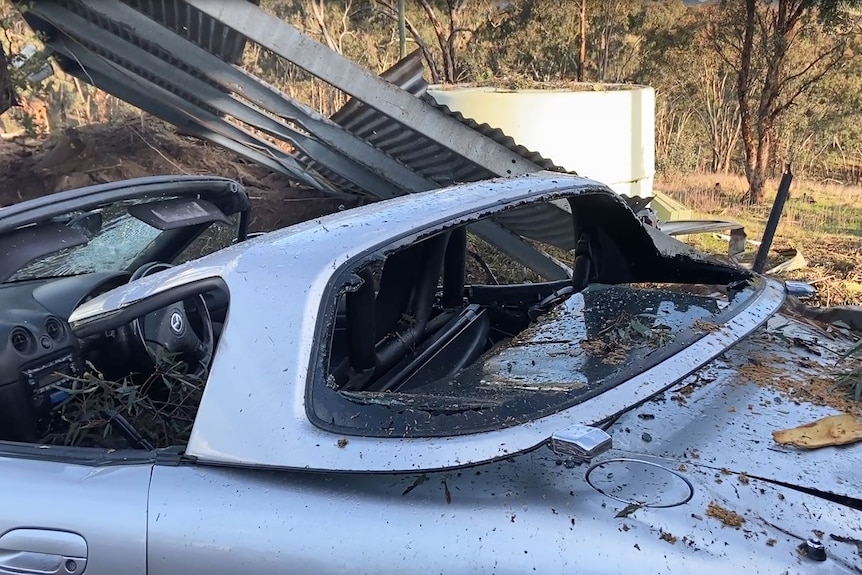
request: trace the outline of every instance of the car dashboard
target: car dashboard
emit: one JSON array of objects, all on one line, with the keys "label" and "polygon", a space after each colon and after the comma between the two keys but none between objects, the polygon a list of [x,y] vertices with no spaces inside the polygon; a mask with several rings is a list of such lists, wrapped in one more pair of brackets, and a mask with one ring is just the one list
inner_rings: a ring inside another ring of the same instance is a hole
[{"label": "car dashboard", "polygon": [[72,311],[83,302],[128,281],[129,273],[121,272],[86,274],[68,277],[24,281],[0,285],[0,341],[4,344],[0,350],[0,404],[4,405],[7,416],[0,420],[0,438],[15,441],[37,441],[40,429],[46,425],[53,406],[65,399],[66,394],[53,386],[64,378],[81,376],[91,348],[90,342],[75,337],[67,321]]}]

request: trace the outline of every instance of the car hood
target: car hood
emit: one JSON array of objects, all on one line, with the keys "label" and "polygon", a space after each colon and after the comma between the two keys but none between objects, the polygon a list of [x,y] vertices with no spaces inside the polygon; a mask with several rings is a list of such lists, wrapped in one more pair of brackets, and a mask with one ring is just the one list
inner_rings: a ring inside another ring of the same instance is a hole
[{"label": "car hood", "polygon": [[621,453],[655,456],[679,466],[714,470],[718,481],[743,474],[745,478],[757,479],[862,509],[862,485],[858,480],[858,471],[862,466],[862,444],[826,447],[810,450],[782,446],[774,441],[772,432],[806,424],[827,416],[850,412],[858,415],[860,410],[843,390],[830,389],[834,384],[836,371],[842,369],[841,358],[850,342],[783,315],[776,315],[762,328],[691,377],[618,419],[608,431],[613,437],[614,449]]}]

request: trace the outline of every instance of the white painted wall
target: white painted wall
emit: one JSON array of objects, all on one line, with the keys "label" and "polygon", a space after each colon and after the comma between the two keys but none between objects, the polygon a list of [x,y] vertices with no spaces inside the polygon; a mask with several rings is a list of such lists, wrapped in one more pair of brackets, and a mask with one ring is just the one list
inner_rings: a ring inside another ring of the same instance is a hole
[{"label": "white painted wall", "polygon": [[550,159],[556,164],[584,176],[601,181],[620,193],[632,196],[651,197],[655,170],[655,95],[652,87],[624,85],[611,85],[604,89],[563,90],[557,89],[510,90],[481,87],[429,87],[428,92],[436,101],[477,121],[502,130],[519,144]]}]

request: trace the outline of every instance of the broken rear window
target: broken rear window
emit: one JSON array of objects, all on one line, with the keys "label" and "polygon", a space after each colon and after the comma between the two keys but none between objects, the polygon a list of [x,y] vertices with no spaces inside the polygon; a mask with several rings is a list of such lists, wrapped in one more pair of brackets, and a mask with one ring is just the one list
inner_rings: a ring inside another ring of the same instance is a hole
[{"label": "broken rear window", "polygon": [[[628,270],[590,271],[597,251],[625,255],[619,247],[588,240],[576,250],[540,246],[575,270],[571,280],[544,281],[529,272],[520,277],[514,265],[501,272],[500,254],[490,254],[461,227],[423,239],[380,260],[353,270],[351,284],[330,310],[326,358],[311,388],[309,416],[317,425],[340,433],[369,436],[426,437],[479,433],[525,423],[560,411],[603,393],[680,351],[736,313],[741,298],[712,297],[666,286],[649,287],[631,282],[606,282],[603,277],[624,277]],[[673,274],[685,275],[677,264]],[[651,262],[640,262],[648,270]]]}]

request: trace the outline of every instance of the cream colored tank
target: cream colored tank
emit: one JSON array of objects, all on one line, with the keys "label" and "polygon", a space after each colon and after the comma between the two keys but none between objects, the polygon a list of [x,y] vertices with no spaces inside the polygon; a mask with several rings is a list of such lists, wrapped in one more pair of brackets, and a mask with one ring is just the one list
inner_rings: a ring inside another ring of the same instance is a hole
[{"label": "cream colored tank", "polygon": [[430,86],[428,92],[436,101],[477,121],[500,129],[521,145],[580,175],[601,181],[619,193],[631,196],[651,197],[655,167],[655,95],[654,88],[636,85],[572,84],[564,88],[513,89],[467,86]]}]

